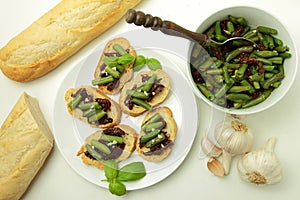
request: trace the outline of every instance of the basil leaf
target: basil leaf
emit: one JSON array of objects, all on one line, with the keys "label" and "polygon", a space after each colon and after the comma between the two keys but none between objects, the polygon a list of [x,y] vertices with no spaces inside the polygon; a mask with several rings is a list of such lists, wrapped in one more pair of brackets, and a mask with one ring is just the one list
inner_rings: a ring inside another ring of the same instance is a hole
[{"label": "basil leaf", "polygon": [[136,71],[137,71],[143,68],[146,63],[146,60],[144,56],[140,55],[138,55],[135,60],[133,67],[133,70]]},{"label": "basil leaf", "polygon": [[156,59],[154,58],[147,58],[146,63],[149,69],[154,71],[158,69],[162,69],[161,63]]},{"label": "basil leaf", "polygon": [[122,64],[120,65],[125,64],[129,64],[133,62],[134,62],[135,58],[135,57],[129,54],[123,54],[125,55],[120,55],[122,56],[118,57],[118,64]]},{"label": "basil leaf", "polygon": [[122,167],[119,171],[117,178],[117,180],[122,181],[133,181],[138,180],[142,178],[146,175],[146,172],[144,164],[141,162],[135,162],[128,164]]},{"label": "basil leaf", "polygon": [[125,194],[126,194],[126,188],[124,184],[120,182],[116,181],[109,183],[109,191],[113,194],[118,195],[116,196],[121,196]]},{"label": "basil leaf", "polygon": [[105,56],[102,60],[102,62],[108,66],[108,65],[113,66],[114,66],[118,65],[118,61],[117,63],[118,60],[118,57],[114,56],[109,56],[111,57]]},{"label": "basil leaf", "polygon": [[116,178],[118,174],[118,166],[117,162],[116,162],[113,160],[107,160],[106,162],[105,160],[105,164],[104,169],[105,175],[109,183],[110,182],[111,182],[116,179]]}]

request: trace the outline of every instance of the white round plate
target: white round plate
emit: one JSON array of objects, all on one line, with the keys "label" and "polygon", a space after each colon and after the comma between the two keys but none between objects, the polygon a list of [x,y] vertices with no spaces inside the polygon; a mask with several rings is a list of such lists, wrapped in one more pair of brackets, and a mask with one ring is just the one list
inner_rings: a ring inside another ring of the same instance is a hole
[{"label": "white round plate", "polygon": [[[134,190],[144,188],[154,184],[164,179],[177,169],[184,160],[188,153],[193,143],[198,127],[198,115],[196,99],[187,81],[180,70],[172,57],[179,57],[169,49],[164,49],[160,47],[165,45],[163,41],[160,34],[151,35],[162,42],[156,47],[143,45],[143,37],[134,37],[144,33],[140,31],[134,31],[125,33],[116,37],[126,37],[136,49],[138,55],[157,58],[161,62],[171,81],[171,88],[170,93],[165,102],[159,106],[167,106],[172,110],[174,118],[177,124],[178,131],[172,152],[168,157],[159,163],[155,163],[143,160],[135,151],[128,160],[120,162],[120,167],[128,163],[139,161],[143,162],[147,171],[147,175],[140,180],[132,182],[126,182],[126,186],[127,190]],[[92,166],[88,166],[82,163],[81,158],[76,155],[86,137],[98,130],[72,117],[67,111],[64,96],[65,92],[70,88],[74,88],[83,85],[90,85],[93,78],[93,74],[105,44],[103,44],[98,47],[89,55],[78,63],[76,65],[65,78],[60,87],[57,94],[54,111],[53,128],[56,143],[61,153],[70,166],[80,175],[89,181],[99,186],[107,188],[108,184],[100,180],[106,179],[103,171]],[[123,113],[121,123],[127,124],[136,129],[139,134],[139,128],[146,113],[137,117],[131,117]],[[117,103],[119,95],[110,95]],[[141,71],[149,70],[146,66]],[[152,34],[148,31],[147,34]]]}]

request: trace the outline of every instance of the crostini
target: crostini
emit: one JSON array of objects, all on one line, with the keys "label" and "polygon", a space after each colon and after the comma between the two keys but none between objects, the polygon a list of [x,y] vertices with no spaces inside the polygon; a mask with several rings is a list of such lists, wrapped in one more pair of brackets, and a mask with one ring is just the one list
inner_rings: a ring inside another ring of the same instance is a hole
[{"label": "crostini", "polygon": [[144,119],[141,126],[141,130],[138,138],[136,148],[139,156],[148,161],[155,162],[159,162],[165,159],[171,152],[173,147],[177,132],[177,126],[175,121],[173,117],[173,114],[170,108],[165,106],[161,107],[155,109],[147,114]]},{"label": "crostini", "polygon": [[120,94],[119,100],[119,104],[123,112],[131,116],[138,116],[145,112],[162,103],[167,97],[169,93],[170,89],[170,80],[168,74],[162,70],[159,69],[154,71],[140,72],[134,79],[129,82],[125,84]]},{"label": "crostini", "polygon": [[119,105],[113,100],[96,88],[89,86],[80,86],[82,87],[68,89],[65,94],[65,100],[67,103],[67,109],[70,114],[93,127],[100,128],[107,128],[119,124],[121,117],[122,112]]},{"label": "crostini", "polygon": [[128,159],[132,153],[135,149],[136,142],[137,138],[137,134],[135,130],[128,125],[120,124],[120,125],[102,130],[100,130],[87,137],[84,144],[81,147],[76,156],[81,156],[83,163],[88,165],[92,165],[100,169],[104,167],[105,160],[114,160],[117,162]]},{"label": "crostini", "polygon": [[97,85],[100,91],[106,94],[116,94],[120,92],[125,83],[132,79],[133,75],[133,67],[134,61],[136,57],[136,53],[133,47],[132,47],[127,39],[120,37],[109,41],[106,45],[103,51],[97,66],[94,73],[94,80],[92,80],[92,84],[95,86]]}]

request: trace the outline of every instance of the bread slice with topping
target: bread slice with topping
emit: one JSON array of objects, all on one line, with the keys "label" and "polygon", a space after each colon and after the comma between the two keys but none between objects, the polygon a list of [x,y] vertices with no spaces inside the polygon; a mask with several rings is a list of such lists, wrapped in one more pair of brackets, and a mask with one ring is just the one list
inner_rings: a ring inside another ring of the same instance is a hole
[{"label": "bread slice with topping", "polygon": [[[122,37],[120,37],[111,40],[106,44],[94,73],[95,80],[103,80],[109,76],[111,77],[111,81],[107,81],[103,84],[97,84],[97,82],[93,83],[94,85],[98,85],[99,90],[106,94],[115,94],[120,92],[125,83],[131,80],[133,76],[133,68],[134,60],[136,56],[136,52],[127,39]],[[112,72],[117,73],[117,76],[112,76],[106,71],[108,66]],[[128,57],[133,58],[132,62],[122,59],[128,55],[132,55]],[[124,57],[124,54],[128,54],[126,55]]]},{"label": "bread slice with topping", "polygon": [[135,130],[128,125],[120,124],[120,125],[102,130],[100,130],[87,137],[84,144],[81,147],[76,156],[81,156],[83,163],[88,165],[92,165],[100,169],[104,167],[105,160],[114,160],[117,162],[128,159],[132,153],[135,149],[136,142],[137,138],[137,134]]},{"label": "bread slice with topping", "polygon": [[89,86],[80,86],[82,87],[68,89],[65,94],[65,100],[67,103],[67,109],[70,114],[93,127],[100,128],[107,128],[119,124],[121,117],[122,113],[120,107],[116,102],[96,88]]},{"label": "bread slice with topping", "polygon": [[139,156],[146,160],[154,162],[159,162],[165,159],[171,152],[173,147],[177,132],[177,126],[172,113],[171,109],[165,106],[166,107],[160,107],[155,109],[147,114],[142,122],[140,134],[138,138],[136,148]]},{"label": "bread slice with topping", "polygon": [[[120,94],[119,100],[119,104],[123,112],[132,116],[138,116],[158,105],[164,102],[164,101],[168,96],[170,89],[170,80],[168,75],[164,70],[159,69],[154,71],[143,71],[138,74],[133,80],[125,84]],[[140,105],[135,103],[134,99],[141,103]],[[128,93],[134,93],[139,94],[136,96]],[[146,89],[144,89],[146,85]],[[142,105],[146,104],[146,106]]]}]

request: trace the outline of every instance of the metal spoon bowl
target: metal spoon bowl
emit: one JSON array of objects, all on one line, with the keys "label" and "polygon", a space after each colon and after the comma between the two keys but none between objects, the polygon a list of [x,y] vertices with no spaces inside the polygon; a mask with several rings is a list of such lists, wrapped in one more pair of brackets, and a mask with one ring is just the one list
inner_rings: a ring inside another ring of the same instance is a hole
[{"label": "metal spoon bowl", "polygon": [[146,14],[140,11],[137,11],[133,9],[129,9],[125,15],[125,19],[127,23],[132,23],[138,26],[142,26],[146,28],[150,28],[155,31],[159,30],[164,33],[168,35],[180,37],[195,41],[196,41],[202,46],[208,46],[213,44],[218,45],[223,45],[229,42],[231,42],[235,40],[239,40],[251,43],[252,45],[257,47],[258,45],[254,42],[253,41],[243,37],[235,37],[229,38],[226,40],[222,42],[218,42],[213,40],[205,34],[203,34],[191,31],[184,28],[171,21],[163,20],[159,17],[154,17],[150,14]]}]

